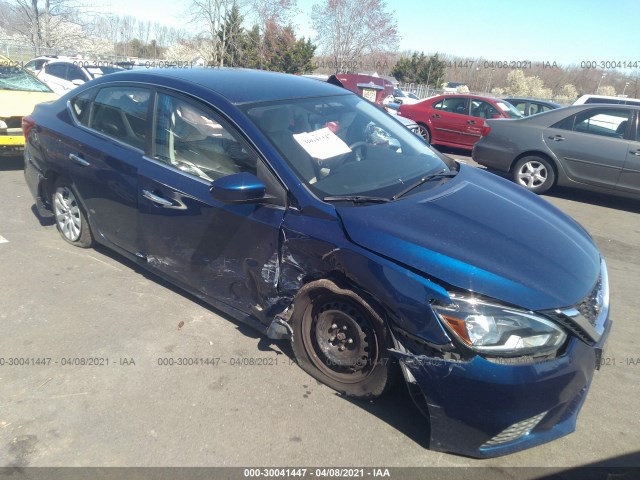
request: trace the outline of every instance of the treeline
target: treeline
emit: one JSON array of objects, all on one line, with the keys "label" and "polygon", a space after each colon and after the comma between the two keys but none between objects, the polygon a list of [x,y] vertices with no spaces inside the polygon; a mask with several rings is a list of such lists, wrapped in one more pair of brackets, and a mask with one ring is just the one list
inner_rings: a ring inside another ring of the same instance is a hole
[{"label": "treeline", "polygon": [[640,97],[640,65],[611,65],[612,68],[604,68],[589,61],[570,65],[562,65],[552,60],[540,61],[499,61],[483,58],[465,58],[443,55],[441,59],[445,61],[445,77],[447,81],[464,83],[468,85],[471,91],[491,93],[495,95],[523,95],[542,98],[554,98],[561,101],[572,101],[581,94],[624,95],[636,98]]},{"label": "treeline", "polygon": [[[187,5],[192,28],[188,31],[137,19],[131,16],[102,15],[83,7],[82,11],[70,0],[0,0],[0,42],[31,47],[33,57],[45,54],[86,54],[103,59],[122,60],[138,58],[203,63],[212,66],[238,66],[295,73],[308,73],[313,71],[312,61],[317,47],[309,39],[296,37],[291,21],[293,0],[254,0],[250,2],[231,0],[193,0]],[[245,19],[241,7],[251,13],[251,18]],[[244,28],[249,21],[252,28]]]},{"label": "treeline", "polygon": [[394,15],[384,0],[318,0],[312,7],[312,24],[317,35],[314,39],[297,37],[293,23],[296,0],[188,0],[183,3],[190,30],[178,29],[128,16],[101,14],[85,6],[79,7],[75,0],[0,0],[0,43],[25,46],[25,56],[69,52],[116,60],[135,58],[187,62],[200,62],[214,66],[235,66],[301,73],[376,72],[381,75],[393,75],[401,82],[427,85],[440,90],[445,82],[463,83],[473,92],[553,98],[567,102],[584,93],[596,93],[640,97],[640,64],[602,65],[587,62],[565,66],[552,61],[498,61],[482,58],[463,58],[440,53],[398,52],[399,32]]}]

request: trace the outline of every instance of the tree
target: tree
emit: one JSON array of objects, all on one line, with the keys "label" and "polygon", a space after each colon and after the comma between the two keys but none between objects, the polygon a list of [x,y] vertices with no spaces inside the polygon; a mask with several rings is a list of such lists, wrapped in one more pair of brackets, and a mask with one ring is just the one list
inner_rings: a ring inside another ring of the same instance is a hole
[{"label": "tree", "polygon": [[253,0],[252,5],[255,20],[259,35],[256,46],[259,60],[258,68],[268,69],[268,57],[272,56],[267,48],[267,43],[274,41],[274,36],[282,35],[282,31],[288,23],[292,10],[296,3],[296,0]]},{"label": "tree", "polygon": [[440,59],[438,53],[428,57],[422,52],[419,54],[415,51],[410,58],[406,57],[402,57],[391,71],[392,75],[401,82],[431,85],[439,85],[443,82],[446,62]]},{"label": "tree", "polygon": [[324,53],[331,56],[336,67],[336,73],[348,71],[350,65],[367,64],[362,61],[365,55],[397,49],[399,44],[397,24],[392,12],[388,12],[385,0],[324,0],[319,4],[314,4],[312,8],[312,25],[317,34],[316,40]]},{"label": "tree", "polygon": [[201,46],[202,52],[210,65],[224,66],[225,55],[227,44],[226,20],[236,2],[235,0],[191,0],[190,8],[191,18],[193,23],[202,27],[203,31],[198,36],[201,40]]},{"label": "tree", "polygon": [[611,96],[615,96],[616,92],[615,87],[614,87],[610,85],[603,85],[599,87],[598,86],[596,93],[596,94],[600,95]]},{"label": "tree", "polygon": [[11,3],[12,21],[12,29],[30,42],[34,49],[36,55],[40,55],[43,48],[65,48],[74,46],[76,42],[85,38],[84,32],[76,14],[77,9],[73,5],[71,0],[15,0]]},{"label": "tree", "polygon": [[242,50],[242,42],[244,31],[242,25],[243,21],[243,17],[240,12],[238,5],[234,3],[225,18],[224,24],[218,33],[218,40],[222,43],[223,53],[223,64],[229,66],[238,66],[241,58]]},{"label": "tree", "polygon": [[313,66],[311,62],[316,47],[308,40],[302,39],[296,39],[293,27],[289,25],[283,29],[274,28],[272,32],[267,34],[265,40],[266,49],[269,54],[263,67],[267,70],[277,71],[285,73],[296,74],[305,73],[313,71]]},{"label": "tree", "polygon": [[537,76],[526,76],[523,71],[518,69],[510,72],[507,76],[507,85],[505,89],[505,94],[513,96],[521,96],[539,98],[552,98],[552,90],[545,87],[542,79]]}]

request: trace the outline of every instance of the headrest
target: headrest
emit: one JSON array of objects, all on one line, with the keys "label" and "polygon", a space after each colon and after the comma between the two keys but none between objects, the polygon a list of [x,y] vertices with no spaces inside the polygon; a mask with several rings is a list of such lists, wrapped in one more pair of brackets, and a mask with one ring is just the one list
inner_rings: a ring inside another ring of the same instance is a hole
[{"label": "headrest", "polygon": [[274,132],[281,132],[289,129],[290,125],[290,117],[289,110],[285,107],[276,107],[263,111],[259,121],[261,127],[264,131],[269,133]]}]

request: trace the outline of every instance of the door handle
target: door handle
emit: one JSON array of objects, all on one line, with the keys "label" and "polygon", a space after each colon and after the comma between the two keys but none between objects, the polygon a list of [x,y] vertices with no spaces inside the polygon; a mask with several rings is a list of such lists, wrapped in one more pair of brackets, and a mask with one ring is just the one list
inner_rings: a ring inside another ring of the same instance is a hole
[{"label": "door handle", "polygon": [[75,154],[71,153],[70,155],[69,153],[69,159],[75,163],[81,166],[85,167],[90,165],[90,163],[79,156]]},{"label": "door handle", "polygon": [[147,190],[143,190],[142,192],[144,197],[148,199],[152,202],[156,204],[160,205],[164,207],[172,207],[173,203],[170,201],[160,196],[156,195],[151,192]]},{"label": "door handle", "polygon": [[551,136],[547,137],[551,140],[556,141],[562,141],[566,138],[560,135],[556,135],[555,136]]},{"label": "door handle", "polygon": [[468,119],[467,124],[474,124],[477,122],[474,120],[469,120]]},{"label": "door handle", "polygon": [[631,151],[629,152],[636,156],[640,156],[640,149],[635,151]]},{"label": "door handle", "polygon": [[440,118],[440,115],[438,114],[432,114],[432,118]]}]

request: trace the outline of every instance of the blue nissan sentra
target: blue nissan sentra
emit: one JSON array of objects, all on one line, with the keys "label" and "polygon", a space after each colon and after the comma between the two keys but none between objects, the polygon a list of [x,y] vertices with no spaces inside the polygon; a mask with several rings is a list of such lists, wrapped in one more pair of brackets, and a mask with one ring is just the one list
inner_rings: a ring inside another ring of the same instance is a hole
[{"label": "blue nissan sentra", "polygon": [[311,375],[344,395],[360,399],[378,398],[403,377],[419,410],[430,419],[430,448],[475,457],[500,456],[556,439],[573,431],[610,328],[607,268],[591,238],[581,226],[545,201],[510,182],[441,155],[403,125],[361,97],[333,85],[289,75],[247,70],[178,69],[121,72],[91,81],[51,103],[39,105],[24,121],[26,179],[41,215],[52,216],[63,239],[79,247],[103,244],[274,339],[290,339],[297,363]]}]

